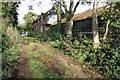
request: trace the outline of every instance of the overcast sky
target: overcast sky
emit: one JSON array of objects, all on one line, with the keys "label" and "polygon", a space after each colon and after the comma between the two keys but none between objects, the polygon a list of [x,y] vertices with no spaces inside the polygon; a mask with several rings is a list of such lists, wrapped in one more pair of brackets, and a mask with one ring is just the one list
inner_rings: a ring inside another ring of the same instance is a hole
[{"label": "overcast sky", "polygon": [[[23,16],[29,12],[30,11],[31,11],[38,14],[39,15],[42,13],[40,12],[44,12],[44,13],[48,11],[48,10],[52,8],[51,0],[24,0],[25,1],[21,0],[21,3],[18,9],[18,15],[19,13],[18,18],[19,23],[24,23]],[[88,5],[90,6],[86,5],[79,5],[77,9],[75,14],[82,13],[80,12],[85,12],[87,10],[92,9],[93,5]],[[29,10],[29,7],[27,6],[32,5],[33,6],[33,10]],[[100,0],[102,1],[99,3],[99,7],[102,7],[100,6],[104,5],[100,3],[103,1],[105,0]],[[70,5],[68,3],[70,2],[67,0],[67,4]],[[41,4],[38,5],[38,3],[41,1]],[[77,1],[79,0],[75,0],[73,1]]]}]

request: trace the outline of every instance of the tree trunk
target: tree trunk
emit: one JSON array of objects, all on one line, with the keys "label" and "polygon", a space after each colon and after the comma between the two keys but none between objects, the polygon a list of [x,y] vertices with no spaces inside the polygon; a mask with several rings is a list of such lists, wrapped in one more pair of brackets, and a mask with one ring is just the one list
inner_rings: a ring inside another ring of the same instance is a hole
[{"label": "tree trunk", "polygon": [[[60,9],[57,13],[57,21],[58,25],[57,23],[58,26],[58,28],[59,26],[61,30],[61,13]],[[60,30],[59,30],[60,32],[62,31]]]},{"label": "tree trunk", "polygon": [[94,48],[98,48],[100,43],[99,38],[98,24],[97,14],[97,10],[98,6],[97,0],[94,0],[93,9],[92,23],[92,27],[93,35],[93,46]]},{"label": "tree trunk", "polygon": [[61,28],[61,13],[62,9],[61,8],[61,4],[57,4],[57,5],[56,7],[53,3],[53,5],[57,13],[57,26],[59,27],[57,31],[61,31],[59,32],[63,31],[59,28]]},{"label": "tree trunk", "polygon": [[73,22],[72,18],[67,18],[66,23],[66,30],[65,28],[66,33],[66,37],[72,37],[72,34]]},{"label": "tree trunk", "polygon": [[103,39],[106,39],[108,32],[110,21],[111,20],[108,20],[106,25],[106,29]]}]

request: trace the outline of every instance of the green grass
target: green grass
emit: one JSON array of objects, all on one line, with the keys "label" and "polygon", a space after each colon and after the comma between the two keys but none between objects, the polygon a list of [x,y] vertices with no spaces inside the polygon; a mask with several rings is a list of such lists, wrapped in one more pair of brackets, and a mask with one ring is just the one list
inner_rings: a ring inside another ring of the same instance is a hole
[{"label": "green grass", "polygon": [[[30,45],[29,49],[30,51],[28,57],[30,58],[29,63],[29,68],[31,71],[33,75],[31,76],[34,78],[47,78],[51,79],[56,78],[61,78],[63,79],[61,80],[65,80],[62,78],[65,78],[64,76],[61,76],[57,74],[50,73],[46,72],[48,71],[48,67],[45,66],[45,64],[38,60],[37,57],[43,55],[51,55],[53,54],[48,51],[49,50],[44,49],[40,49],[36,51],[37,50],[34,50],[39,48],[36,46],[41,45],[42,48],[42,45],[40,43],[33,40],[32,39],[31,37],[23,37],[24,39],[28,41]],[[45,58],[42,60],[46,61],[50,61],[53,59],[51,58]]]},{"label": "green grass", "polygon": [[48,69],[43,63],[36,59],[37,55],[33,54],[36,52],[31,52],[29,55],[30,61],[29,68],[32,72],[33,76],[32,74],[32,77],[37,78],[42,78],[44,71],[48,70]]},{"label": "green grass", "polygon": [[35,38],[29,37],[24,36],[23,38],[22,36],[23,39],[27,41],[27,42],[31,44],[32,43],[36,44],[40,44],[40,42],[35,40]]},{"label": "green grass", "polygon": [[32,50],[29,54],[29,58],[35,58],[39,56],[40,56],[39,52],[33,51]]},{"label": "green grass", "polygon": [[51,55],[53,54],[47,51],[49,50],[43,49],[42,49],[38,51],[40,54],[47,55]]},{"label": "green grass", "polygon": [[[46,73],[46,72],[48,69],[48,67],[47,67],[41,62],[34,57],[34,54],[30,54],[29,57],[30,55],[30,61],[29,68],[32,72],[33,76],[32,74],[32,77],[37,78],[51,78],[49,79],[56,78],[64,78],[64,76],[61,76],[57,74],[50,73]],[[46,61],[52,60],[52,58],[45,58]]]},{"label": "green grass", "polygon": [[23,39],[27,40],[31,40],[33,38],[29,37],[23,36]]},{"label": "green grass", "polygon": [[[41,49],[43,50],[35,51],[30,51],[30,52],[28,57],[30,58],[29,68],[32,72],[33,75],[31,76],[34,78],[47,78],[51,79],[56,78],[64,78],[64,76],[61,76],[57,74],[50,73],[46,73],[48,69],[49,68],[45,66],[44,63],[40,62],[37,58],[38,56],[43,55],[51,55],[53,54],[49,52],[45,49]],[[36,44],[32,43],[31,42],[30,49],[31,50],[32,50],[36,47],[32,47]],[[51,58],[44,58],[45,61],[49,61],[53,59]]]},{"label": "green grass", "polygon": [[29,68],[32,72],[33,76],[32,74],[32,77],[37,78],[42,78],[44,71],[47,71],[48,69],[43,63],[34,58],[33,57],[30,61]]},{"label": "green grass", "polygon": [[45,58],[42,60],[47,61],[51,61],[53,59],[51,58]]}]

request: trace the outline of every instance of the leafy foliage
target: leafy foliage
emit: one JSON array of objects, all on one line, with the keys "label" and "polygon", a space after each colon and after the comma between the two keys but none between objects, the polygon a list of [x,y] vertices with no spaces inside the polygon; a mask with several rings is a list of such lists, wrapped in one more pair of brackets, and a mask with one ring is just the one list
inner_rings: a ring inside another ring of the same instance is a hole
[{"label": "leafy foliage", "polygon": [[26,26],[25,30],[27,31],[31,31],[33,28],[33,23],[38,17],[38,15],[33,12],[27,12],[29,13],[25,14],[23,18],[25,22]]},{"label": "leafy foliage", "polygon": [[2,36],[2,42],[3,40],[2,45],[3,43],[2,47],[3,49],[2,48],[3,51],[10,48],[14,45],[15,45],[20,41],[20,37],[18,31],[15,29],[17,28],[9,27],[5,30],[5,32]]},{"label": "leafy foliage", "polygon": [[119,44],[119,36],[116,37],[118,38],[108,38],[107,41],[102,41],[101,39],[101,48],[95,49],[92,47],[92,43],[91,38],[85,35],[79,35],[76,37],[72,39],[66,38],[62,35],[55,32],[52,33],[48,34],[38,34],[40,35],[36,36],[36,39],[47,42],[52,46],[58,49],[63,52],[64,55],[71,56],[73,59],[74,60],[81,63],[81,64],[86,65],[90,67],[91,66],[95,69],[99,71],[100,74],[106,76],[108,78],[119,78],[119,76],[120,72],[119,74],[120,69],[119,64],[120,64],[119,61],[120,61],[119,52],[120,47]]},{"label": "leafy foliage", "polygon": [[24,23],[22,24],[18,24],[17,27],[18,30],[21,34],[21,32],[25,32],[26,30],[26,24]]},{"label": "leafy foliage", "polygon": [[7,2],[3,1],[2,4],[2,10],[1,14],[2,18],[9,18],[9,24],[11,24],[14,28],[16,26],[18,21],[16,20],[18,20],[17,15],[18,15],[17,10],[18,4],[19,3],[15,2],[10,3],[12,2]]},{"label": "leafy foliage", "polygon": [[2,55],[3,59],[2,70],[3,72],[2,77],[4,78],[8,78],[14,75],[15,74],[12,74],[13,71],[17,63],[17,61],[19,58],[19,50],[18,46],[14,46],[16,47],[12,46],[14,47],[8,49],[3,52]]},{"label": "leafy foliage", "polygon": [[112,24],[111,25],[116,27],[120,27],[120,9],[119,5],[120,7],[120,2],[116,2],[116,6],[114,6],[115,11],[114,9],[113,14],[113,16],[112,16],[114,19]]},{"label": "leafy foliage", "polygon": [[17,60],[19,57],[19,53],[18,42],[20,41],[20,37],[18,32],[16,28],[17,22],[17,11],[18,3],[16,2],[7,2],[3,1],[2,4],[1,17],[2,15],[1,21],[2,19],[2,25],[0,25],[1,36],[2,42],[2,56],[3,56],[2,60],[3,64],[2,67],[3,65],[2,69],[3,75],[2,73],[2,78],[8,78],[14,75],[12,73],[17,62]]},{"label": "leafy foliage", "polygon": [[[105,6],[104,11],[104,13],[102,17],[100,18],[104,21],[103,22],[107,23],[108,19],[110,22],[109,29],[113,29],[115,27],[120,28],[120,22],[119,24],[120,20],[120,9],[119,5],[120,7],[120,2],[116,2],[115,4],[110,4],[109,6],[111,7],[107,8]],[[113,32],[114,34],[114,31]]]},{"label": "leafy foliage", "polygon": [[119,7],[118,10],[116,6],[115,5],[114,11],[111,12],[105,11],[103,19],[106,21],[109,19],[111,22],[111,26],[118,27],[120,26],[119,23],[120,20],[119,19],[120,14],[119,16],[120,12],[119,14]]},{"label": "leafy foliage", "polygon": [[3,72],[3,78],[8,78],[12,76],[13,76],[12,71],[13,71],[15,66],[17,62],[17,60],[19,57],[19,50],[18,43],[20,39],[20,37],[17,31],[17,30],[12,27],[8,27],[6,30],[6,31],[2,36],[2,52],[3,60],[2,58],[3,64],[2,70]]}]

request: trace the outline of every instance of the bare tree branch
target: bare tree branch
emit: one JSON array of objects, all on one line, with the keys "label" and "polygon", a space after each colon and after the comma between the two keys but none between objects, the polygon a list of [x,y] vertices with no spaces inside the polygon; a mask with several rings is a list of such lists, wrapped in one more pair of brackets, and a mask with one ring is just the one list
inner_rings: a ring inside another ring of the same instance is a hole
[{"label": "bare tree branch", "polygon": [[81,0],[78,0],[78,1],[75,6],[74,10],[74,14],[77,8],[80,3]]},{"label": "bare tree branch", "polygon": [[74,1],[72,0],[70,0],[70,4],[69,11],[72,11],[74,5]]},{"label": "bare tree branch", "polygon": [[57,9],[55,5],[54,6],[53,0],[51,0],[52,4],[55,9],[56,11]]},{"label": "bare tree branch", "polygon": [[68,12],[67,7],[67,5],[66,5],[64,0],[63,0],[61,5],[64,7],[65,11],[66,14]]}]

